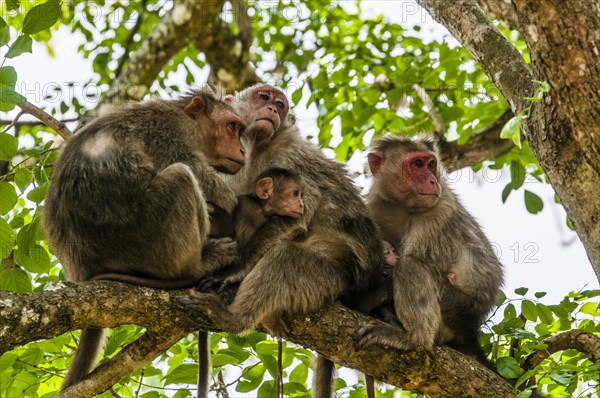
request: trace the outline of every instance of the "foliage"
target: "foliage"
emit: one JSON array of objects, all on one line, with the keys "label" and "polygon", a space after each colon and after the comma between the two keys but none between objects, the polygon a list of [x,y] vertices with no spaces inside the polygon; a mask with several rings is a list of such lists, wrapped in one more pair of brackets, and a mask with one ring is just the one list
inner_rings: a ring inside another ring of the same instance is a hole
[{"label": "foliage", "polygon": [[[431,113],[415,88],[423,88],[442,120],[446,138],[464,144],[476,130],[494,123],[507,108],[507,103],[469,54],[451,41],[423,41],[419,25],[411,27],[392,22],[383,16],[366,17],[361,3],[323,1],[294,3],[284,1],[267,7],[259,1],[249,4],[254,35],[257,73],[267,80],[281,83],[295,103],[306,102],[317,115],[318,133],[311,134],[322,146],[332,148],[340,161],[349,160],[357,150],[363,150],[372,136],[388,132],[411,135],[436,129]],[[77,55],[90,61],[90,77],[81,87],[96,87],[105,92],[139,45],[171,7],[171,1],[160,0],[93,2],[48,0],[44,3],[12,0],[0,4],[6,11],[0,19],[0,111],[9,112],[26,98],[17,92],[18,72],[10,62],[31,50],[33,41],[44,43],[50,55],[61,48],[50,40],[58,29],[68,30],[79,44]],[[47,282],[62,279],[61,268],[46,244],[40,224],[43,203],[57,149],[50,130],[36,126],[19,126],[0,132],[0,166],[9,162],[10,167],[0,175],[0,289],[21,292],[39,291]],[[581,396],[598,396],[598,367],[586,355],[570,350],[555,353],[534,368],[527,363],[529,355],[544,348],[543,339],[575,327],[598,334],[597,291],[572,293],[557,305],[544,305],[537,299],[526,299],[526,290],[515,292],[523,298],[502,300],[503,319],[482,335],[482,343],[504,376],[523,382],[531,378],[557,396],[581,391]],[[78,332],[23,346],[0,356],[0,397],[53,397],[71,358]],[[276,343],[260,332],[242,337],[218,333],[212,335],[213,369],[212,376],[216,390],[230,383],[237,392],[263,397],[274,396]],[[159,397],[166,396],[185,397],[194,395],[198,353],[194,336],[188,336],[149,366],[125,378],[114,390],[122,396]],[[510,180],[501,197],[505,200],[511,192],[522,188],[526,178],[545,178],[526,141],[521,142],[517,123],[528,115],[529,109],[506,126],[504,134],[518,144],[509,152],[491,161],[491,168],[510,170]],[[192,44],[166,64],[150,93],[175,93],[194,83],[206,60]],[[284,342],[283,362],[286,396],[308,397],[312,352]],[[60,102],[47,106],[45,110],[58,118],[82,116],[95,106],[97,99],[63,95]],[[112,330],[104,355],[109,357],[142,333],[139,327],[123,326]],[[345,376],[336,380],[337,393],[353,397],[365,396],[364,382]],[[524,189],[524,203],[532,214],[542,210],[544,203],[536,194]],[[377,396],[398,396],[398,390],[384,385]],[[524,52],[521,37],[511,37]],[[55,87],[57,93],[74,87]],[[585,390],[584,382],[596,387]],[[521,302],[521,314],[514,304]],[[233,21],[228,28],[239,29]]]}]

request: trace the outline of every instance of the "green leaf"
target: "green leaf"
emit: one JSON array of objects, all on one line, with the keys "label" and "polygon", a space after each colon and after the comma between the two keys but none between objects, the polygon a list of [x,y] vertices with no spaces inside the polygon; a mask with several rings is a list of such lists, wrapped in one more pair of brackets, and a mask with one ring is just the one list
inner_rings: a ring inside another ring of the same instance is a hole
[{"label": "green leaf", "polygon": [[521,287],[514,290],[515,294],[522,296],[525,296],[527,293],[529,288]]},{"label": "green leaf", "polygon": [[211,362],[213,367],[219,367],[229,365],[237,365],[240,363],[239,359],[233,356],[225,354],[219,353],[217,353],[212,356]]},{"label": "green leaf", "polygon": [[39,204],[45,199],[49,185],[48,183],[45,183],[37,187],[28,193],[27,198],[35,203]]},{"label": "green leaf", "polygon": [[15,90],[17,79],[17,73],[13,66],[5,66],[0,68],[0,87],[13,91]]},{"label": "green leaf", "polygon": [[524,300],[522,303],[521,310],[524,317],[528,320],[533,322],[537,321],[537,317],[538,317],[535,303],[532,302],[528,300]]},{"label": "green leaf", "polygon": [[0,111],[4,112],[8,112],[14,109],[15,105],[26,101],[25,97],[12,90],[0,87]]},{"label": "green leaf", "polygon": [[536,292],[534,295],[535,297],[539,299],[544,297],[548,294],[545,292]]},{"label": "green leaf", "polygon": [[522,113],[515,116],[508,121],[504,126],[499,136],[504,139],[512,139],[515,144],[518,148],[522,148],[520,137],[520,127],[522,120],[527,116]]},{"label": "green leaf", "polygon": [[9,183],[4,182],[0,182],[0,215],[4,215],[14,208],[17,202],[17,196],[15,186]]},{"label": "green leaf", "polygon": [[513,183],[511,182],[506,185],[502,192],[501,198],[503,204],[507,202],[506,201],[510,193],[513,191],[514,187]]},{"label": "green leaf", "polygon": [[24,19],[22,32],[29,35],[37,33],[50,28],[57,22],[60,17],[62,12],[61,5],[59,0],[48,0],[47,2],[33,7],[26,15]]},{"label": "green leaf", "polygon": [[15,235],[14,231],[8,223],[4,219],[0,217],[0,261],[5,258],[9,256],[14,246],[15,240]]},{"label": "green leaf", "polygon": [[37,273],[45,273],[49,271],[52,266],[50,257],[47,251],[41,245],[35,244],[31,248],[24,250],[18,247],[15,253],[15,262],[30,272]]},{"label": "green leaf", "polygon": [[302,91],[303,87],[301,87],[299,88],[293,92],[291,98],[294,103],[297,104],[301,101],[302,95]]},{"label": "green leaf", "polygon": [[21,166],[16,169],[15,174],[14,181],[18,188],[22,192],[29,186],[33,179],[33,172],[26,167]]},{"label": "green leaf", "polygon": [[554,318],[551,309],[544,305],[540,303],[538,303],[537,305],[536,303],[537,312],[541,323],[549,325],[554,321]]},{"label": "green leaf", "polygon": [[4,290],[16,292],[32,292],[32,287],[31,280],[28,273],[18,267],[7,268],[3,269],[0,265],[0,290]]},{"label": "green leaf", "polygon": [[174,384],[194,384],[197,382],[198,372],[198,364],[183,364],[173,369],[171,369],[169,373],[165,378],[165,385]]},{"label": "green leaf", "polygon": [[521,187],[525,180],[526,174],[526,170],[520,162],[513,160],[510,166],[511,182],[513,185],[513,189],[517,189]]},{"label": "green leaf", "polygon": [[308,378],[308,366],[302,363],[301,363],[293,369],[289,376],[289,381],[292,382],[296,382],[301,384],[305,384]]},{"label": "green leaf", "polygon": [[526,208],[530,213],[535,214],[539,213],[543,209],[544,205],[542,199],[536,194],[527,190],[525,190],[524,196]]},{"label": "green leaf", "polygon": [[10,134],[4,133],[0,133],[0,160],[10,161],[14,156],[17,152],[18,148],[18,139]]},{"label": "green leaf", "polygon": [[263,380],[266,369],[263,364],[259,364],[248,370],[244,369],[242,378],[246,380],[240,380],[236,387],[236,391],[246,393],[255,390],[259,387]]},{"label": "green leaf", "polygon": [[18,10],[18,9],[20,6],[20,0],[6,0],[7,8],[9,11],[13,11]]},{"label": "green leaf", "polygon": [[586,302],[588,303],[583,304],[581,308],[581,312],[596,317],[600,317],[600,308],[598,304],[594,302]]},{"label": "green leaf", "polygon": [[16,57],[24,53],[32,53],[32,40],[30,36],[26,35],[20,35],[10,47],[8,51],[5,56],[8,59]]},{"label": "green leaf", "polygon": [[9,27],[5,21],[1,16],[0,19],[0,46],[3,46],[7,44],[10,40],[10,31]]},{"label": "green leaf", "polygon": [[523,372],[523,369],[519,365],[516,359],[511,357],[500,357],[496,362],[497,371],[505,378],[514,379],[518,378]]}]

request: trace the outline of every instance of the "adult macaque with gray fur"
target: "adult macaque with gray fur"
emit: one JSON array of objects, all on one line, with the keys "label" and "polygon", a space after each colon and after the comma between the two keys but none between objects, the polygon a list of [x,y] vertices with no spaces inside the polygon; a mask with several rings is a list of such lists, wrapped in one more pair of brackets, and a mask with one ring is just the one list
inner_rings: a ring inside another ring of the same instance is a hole
[{"label": "adult macaque with gray fur", "polygon": [[248,150],[248,162],[239,174],[229,179],[239,195],[254,191],[253,183],[263,171],[273,167],[293,170],[301,175],[305,190],[305,210],[299,220],[307,227],[307,233],[300,237],[289,232],[298,221],[282,217],[270,221],[254,235],[247,246],[266,249],[248,275],[244,278],[232,303],[226,308],[216,295],[197,293],[184,301],[188,306],[206,313],[225,331],[239,333],[262,323],[274,336],[284,336],[288,331],[284,316],[293,316],[318,310],[339,297],[352,297],[354,292],[367,288],[383,263],[381,245],[376,228],[359,194],[349,179],[342,165],[325,157],[320,150],[302,138],[295,127],[293,117],[288,116],[289,104],[283,92],[271,86],[259,85],[227,98],[244,119],[247,125],[245,140]]},{"label": "adult macaque with gray fur", "polygon": [[[217,171],[233,174],[239,171],[245,161],[245,152],[239,138],[245,124],[230,106],[208,94],[200,92],[184,100],[172,101],[157,100],[120,105],[88,123],[65,146],[54,168],[44,213],[44,228],[50,245],[61,262],[68,280],[110,279],[159,288],[178,288],[183,283],[195,282],[204,276],[237,260],[237,247],[231,240],[208,240],[210,225],[208,208],[216,206],[229,213],[233,212],[237,202],[236,194],[218,177]],[[103,329],[86,329],[82,333],[77,352],[63,385],[64,389],[84,378],[92,369],[103,339]]]},{"label": "adult macaque with gray fur", "polygon": [[373,187],[367,198],[368,206],[382,232],[383,238],[398,248],[400,260],[394,271],[394,308],[403,328],[378,323],[361,330],[358,344],[361,348],[376,343],[407,350],[422,347],[428,349],[440,344],[446,344],[478,359],[487,365],[487,361],[477,341],[480,327],[495,304],[503,281],[503,269],[489,242],[479,226],[440,177],[442,169],[436,149],[431,139],[425,137],[413,138],[387,136],[377,140],[368,156],[369,167],[375,179]]}]

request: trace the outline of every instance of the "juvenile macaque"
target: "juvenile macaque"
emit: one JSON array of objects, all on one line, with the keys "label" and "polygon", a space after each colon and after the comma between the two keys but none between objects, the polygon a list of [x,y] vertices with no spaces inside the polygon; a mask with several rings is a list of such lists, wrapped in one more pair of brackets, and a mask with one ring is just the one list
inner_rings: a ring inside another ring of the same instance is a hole
[{"label": "juvenile macaque", "polygon": [[[229,285],[240,283],[251,270],[260,257],[270,245],[266,245],[259,251],[248,252],[246,246],[256,232],[275,216],[296,219],[300,218],[304,212],[304,187],[298,174],[284,169],[275,168],[267,170],[257,177],[253,193],[238,196],[238,205],[234,213],[235,237],[244,261],[240,264],[225,269],[221,272],[205,278],[199,286],[203,290],[218,284],[218,291]],[[299,237],[306,232],[306,228],[302,222],[298,222],[294,228],[290,227],[287,235],[294,234]]]},{"label": "juvenile macaque", "polygon": [[383,253],[385,262],[384,269],[384,275],[387,276],[390,270],[398,264],[399,258],[395,249],[389,242],[384,240],[382,243],[383,245]]},{"label": "juvenile macaque", "polygon": [[288,170],[275,168],[267,170],[257,177],[253,194],[242,195],[238,197],[238,205],[234,214],[235,234],[238,247],[246,244],[260,227],[267,223],[269,217],[276,216],[289,217],[295,219],[301,217],[304,212],[304,204],[303,199],[304,187],[298,175]]},{"label": "juvenile macaque", "polygon": [[368,158],[370,169],[375,179],[373,187],[367,198],[368,206],[382,232],[383,238],[399,249],[399,261],[393,273],[394,308],[401,327],[376,322],[360,331],[358,346],[363,347],[373,344],[381,344],[406,350],[422,347],[429,349],[435,345],[447,344],[488,364],[477,341],[480,326],[495,304],[503,279],[502,267],[478,224],[464,208],[440,176],[442,168],[433,141],[424,137],[414,139],[392,136],[386,136],[376,141]]},{"label": "juvenile macaque", "polygon": [[[350,181],[342,165],[325,157],[320,150],[302,138],[295,127],[293,118],[288,114],[289,106],[287,98],[280,90],[270,86],[260,85],[249,88],[234,97],[226,97],[235,107],[248,125],[244,139],[249,153],[247,164],[238,175],[228,179],[239,194],[247,194],[254,191],[256,178],[264,171],[271,168],[293,169],[301,175],[305,190],[305,212],[298,220],[281,217],[271,220],[256,232],[246,245],[250,252],[260,251],[257,262],[242,282],[232,303],[226,307],[216,295],[198,293],[183,301],[190,307],[205,312],[224,330],[237,334],[262,323],[276,336],[284,336],[289,330],[283,316],[294,316],[315,311],[339,298],[351,297],[368,286],[377,276],[384,261],[377,230],[359,194]],[[299,222],[306,226],[306,233],[301,236],[290,232]]]},{"label": "juvenile macaque", "polygon": [[[44,213],[44,228],[50,245],[61,262],[67,279],[71,281],[86,281],[94,278],[116,280],[153,287],[176,288],[195,281],[235,261],[237,257],[236,244],[229,239],[209,240],[209,208],[217,207],[231,214],[237,203],[236,195],[218,176],[217,171],[233,174],[239,171],[245,161],[245,152],[239,138],[246,124],[229,105],[206,93],[199,92],[185,99],[173,101],[157,100],[119,105],[85,125],[65,146],[54,168]],[[77,352],[62,387],[64,389],[84,378],[92,369],[103,339],[103,329],[86,329],[82,333]]]}]

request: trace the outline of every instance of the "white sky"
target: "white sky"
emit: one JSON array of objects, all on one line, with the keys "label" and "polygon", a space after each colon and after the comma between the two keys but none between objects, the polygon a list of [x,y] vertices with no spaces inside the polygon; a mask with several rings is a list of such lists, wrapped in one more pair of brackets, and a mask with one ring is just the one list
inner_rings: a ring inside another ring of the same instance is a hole
[{"label": "white sky", "polygon": [[[526,211],[523,199],[523,191],[513,192],[505,205],[501,201],[501,192],[510,178],[507,170],[500,175],[494,170],[476,174],[469,170],[462,170],[449,176],[450,184],[463,201],[467,208],[477,218],[498,251],[499,258],[505,267],[506,275],[505,291],[509,297],[514,295],[513,290],[518,287],[530,287],[530,292],[545,291],[549,295],[541,301],[550,304],[557,302],[569,291],[598,288],[598,283],[582,245],[579,241],[564,247],[561,242],[571,241],[576,235],[566,228],[564,211],[552,203],[553,192],[550,186],[536,182],[526,182],[526,188],[538,194],[544,201],[544,210],[537,215],[531,215]],[[50,59],[43,45],[34,42],[33,54],[25,54],[4,64],[17,68],[19,79],[17,89],[33,103],[42,106],[47,103],[44,99],[56,85],[64,87],[70,82],[75,82],[73,93],[80,99],[85,96],[82,86],[92,75],[91,65],[77,54],[78,39],[73,37],[71,33],[64,30],[54,36],[51,43],[57,56]],[[445,30],[438,25],[412,1],[380,1],[368,0],[363,2],[363,8],[375,12],[384,12],[387,17],[397,22],[412,24],[417,23],[423,26],[422,34],[429,38],[455,40],[445,35]],[[299,109],[298,105],[295,112],[304,117],[314,117],[314,111]],[[55,95],[51,101],[59,100]],[[62,95],[70,95],[66,90]]]}]

